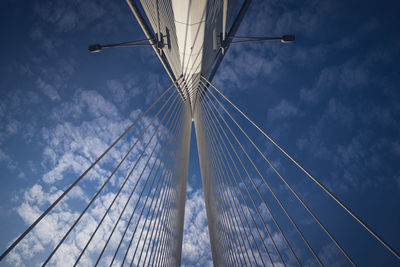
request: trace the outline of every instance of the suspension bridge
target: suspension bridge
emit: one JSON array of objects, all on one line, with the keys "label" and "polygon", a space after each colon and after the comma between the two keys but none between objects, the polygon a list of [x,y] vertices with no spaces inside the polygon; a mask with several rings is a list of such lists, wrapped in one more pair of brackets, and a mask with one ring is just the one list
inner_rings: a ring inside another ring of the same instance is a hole
[{"label": "suspension bridge", "polygon": [[[304,220],[300,220],[288,205],[288,197],[312,224],[314,228],[329,241],[349,265],[358,265],[348,250],[351,245],[342,243],[312,208],[303,195],[297,191],[289,172],[282,170],[264,149],[266,143],[286,158],[303,175],[299,178],[313,183],[352,218],[374,239],[394,256],[400,259],[399,253],[344,203],[315,176],[223,94],[212,82],[222,61],[230,46],[235,43],[274,40],[289,42],[294,40],[294,36],[286,35],[279,37],[251,37],[235,36],[250,4],[251,0],[202,0],[194,1],[172,0],[127,0],[128,5],[147,39],[113,45],[93,45],[88,48],[95,53],[107,47],[148,45],[152,47],[171,80],[171,85],[72,183],[57,198],[0,256],[1,261],[63,202],[79,183],[96,172],[97,165],[104,164],[112,167],[83,209],[57,238],[57,244],[47,256],[42,265],[54,264],[54,256],[62,250],[66,240],[76,237],[80,225],[89,211],[104,197],[105,192],[112,192],[112,198],[108,199],[94,226],[87,230],[91,234],[76,253],[74,265],[167,266],[179,266],[181,262],[184,216],[191,131],[195,130],[209,231],[213,264],[217,266],[282,266],[331,265],[320,254],[320,250],[305,229]],[[103,163],[104,159],[118,147],[124,147],[118,161]],[[263,139],[255,138],[249,128],[258,132]],[[281,188],[285,188],[288,193],[282,198]],[[117,215],[111,218],[111,211]],[[106,220],[111,227],[105,227]]]}]

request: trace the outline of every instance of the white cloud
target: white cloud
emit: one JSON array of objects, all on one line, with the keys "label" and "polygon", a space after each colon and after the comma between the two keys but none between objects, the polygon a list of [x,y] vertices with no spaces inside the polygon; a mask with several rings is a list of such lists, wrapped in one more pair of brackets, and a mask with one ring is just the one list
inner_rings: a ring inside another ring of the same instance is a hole
[{"label": "white cloud", "polygon": [[85,104],[90,114],[91,114],[97,117],[102,116],[112,117],[116,117],[118,113],[118,111],[116,107],[108,101],[107,101],[100,95],[94,91],[82,91],[82,92],[79,97],[81,101]]},{"label": "white cloud", "polygon": [[[132,75],[125,75],[122,79],[118,80],[107,80],[107,87],[110,92],[112,96],[112,100],[120,106],[124,108],[128,107],[131,102],[133,98],[143,93],[143,89],[140,85],[141,83],[138,78]],[[146,102],[149,102],[153,100],[152,97],[146,96]],[[147,82],[144,83],[147,84]]]},{"label": "white cloud", "polygon": [[17,162],[10,157],[12,156],[9,155],[4,151],[0,148],[0,162],[5,163],[6,167],[11,170],[15,170],[17,167]]},{"label": "white cloud", "polygon": [[47,83],[40,78],[38,78],[36,82],[37,87],[41,90],[41,92],[51,99],[52,101],[59,100],[60,100],[60,97],[56,89],[51,85]]},{"label": "white cloud", "polygon": [[327,116],[332,119],[340,121],[343,125],[348,126],[348,127],[352,125],[354,117],[354,115],[350,108],[345,106],[345,105],[338,100],[334,98],[331,98],[328,103],[328,105],[325,111],[326,115]]},{"label": "white cloud", "polygon": [[329,244],[322,246],[321,251],[318,253],[321,260],[325,263],[329,263],[330,266],[343,266],[347,264],[348,263],[346,259],[343,255],[334,244]]},{"label": "white cloud", "polygon": [[187,199],[185,205],[185,213],[184,232],[182,254],[182,261],[185,266],[212,266],[211,251],[205,206],[204,198],[202,190],[200,189],[191,192],[187,195]]},{"label": "white cloud", "polygon": [[100,5],[98,2],[92,1],[87,1],[83,3],[75,1],[73,1],[66,3],[62,1],[55,1],[50,3],[44,3],[40,2],[36,3],[35,10],[40,17],[47,22],[55,25],[58,31],[67,32],[79,28],[84,28],[88,23],[101,17],[104,15],[104,5]]},{"label": "white cloud", "polygon": [[108,88],[110,89],[113,95],[115,100],[118,102],[123,102],[126,97],[126,93],[125,91],[124,84],[117,80],[108,80],[107,83]]},{"label": "white cloud", "polygon": [[274,122],[283,120],[288,118],[297,116],[301,114],[297,107],[296,107],[285,99],[283,99],[279,104],[272,108],[268,109],[267,118],[269,122]]}]

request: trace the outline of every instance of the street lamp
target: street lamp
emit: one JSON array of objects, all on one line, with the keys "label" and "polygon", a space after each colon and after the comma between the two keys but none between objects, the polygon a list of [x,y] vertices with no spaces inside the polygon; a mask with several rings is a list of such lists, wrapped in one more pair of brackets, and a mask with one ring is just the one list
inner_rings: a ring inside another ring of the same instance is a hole
[{"label": "street lamp", "polygon": [[[88,50],[92,53],[96,53],[102,51],[103,48],[124,47],[145,46],[151,46],[155,45],[159,50],[163,49],[166,44],[169,50],[171,48],[170,43],[169,32],[166,33],[168,34],[164,35],[162,33],[156,34],[156,38],[145,39],[133,41],[119,43],[113,44],[105,44],[107,45],[95,44],[89,45]],[[166,38],[166,42],[165,43],[164,38]]]},{"label": "street lamp", "polygon": [[132,41],[128,42],[125,42],[113,44],[105,44],[107,45],[95,44],[89,45],[88,50],[92,53],[96,53],[102,51],[103,48],[123,47],[144,46],[150,46],[153,44],[147,42],[155,39],[143,39],[141,40]]},{"label": "street lamp", "polygon": [[[234,36],[230,37],[233,41],[230,43],[233,44],[240,43],[255,42],[270,41],[279,40],[283,43],[290,43],[294,41],[295,40],[295,36],[293,35],[284,35],[281,37],[256,37],[238,36]],[[235,41],[233,40],[236,39],[241,39],[237,41]]]}]

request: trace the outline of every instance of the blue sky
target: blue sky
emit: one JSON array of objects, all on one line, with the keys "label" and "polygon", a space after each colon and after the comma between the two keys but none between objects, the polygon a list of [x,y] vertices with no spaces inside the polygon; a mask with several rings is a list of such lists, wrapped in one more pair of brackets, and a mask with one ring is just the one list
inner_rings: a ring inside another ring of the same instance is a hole
[{"label": "blue sky", "polygon": [[[396,249],[400,250],[400,169],[398,165],[400,157],[400,130],[399,56],[400,38],[398,34],[399,22],[397,15],[398,6],[392,1],[290,1],[261,1],[254,0],[237,35],[277,35],[292,33],[296,35],[296,42],[289,45],[274,43],[234,45],[230,48],[214,80],[215,85],[293,155]],[[144,38],[125,1],[33,1],[25,3],[7,0],[0,3],[2,44],[0,70],[0,160],[1,178],[0,197],[1,225],[0,246],[2,250],[49,204],[51,200],[122,132],[136,116],[170,85],[169,79],[151,48],[131,48],[111,49],[98,54],[88,54],[87,44],[126,41]],[[333,231],[360,265],[397,265],[398,261],[304,177],[258,133],[248,126],[249,132],[281,168],[289,175],[298,190]],[[203,266],[211,263],[207,225],[195,139],[192,135],[189,170],[183,253],[183,264]],[[1,265],[10,266],[26,261],[36,264],[41,262],[47,249],[55,243],[50,234],[61,230],[63,223],[72,220],[78,201],[87,201],[90,186],[100,182],[93,178],[75,192],[66,206],[68,212],[63,215],[61,209],[21,247]],[[344,261],[321,239],[321,254],[327,261],[343,265]],[[315,236],[310,222],[299,212],[298,216]],[[75,244],[71,241],[62,253],[73,253]],[[51,221],[56,222],[54,228],[49,228]]]}]

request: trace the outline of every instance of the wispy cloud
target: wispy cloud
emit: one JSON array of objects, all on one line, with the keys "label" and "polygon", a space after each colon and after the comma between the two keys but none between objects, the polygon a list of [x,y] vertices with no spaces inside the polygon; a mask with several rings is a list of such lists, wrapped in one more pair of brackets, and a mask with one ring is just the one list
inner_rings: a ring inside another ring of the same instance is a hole
[{"label": "wispy cloud", "polygon": [[105,12],[104,5],[98,3],[94,1],[88,1],[84,3],[81,3],[77,1],[74,1],[66,3],[62,1],[55,1],[50,3],[40,2],[36,3],[35,10],[40,17],[44,20],[49,23],[55,24],[58,30],[65,32],[84,27],[90,22],[99,18],[103,16]]},{"label": "wispy cloud", "polygon": [[288,118],[297,116],[301,116],[301,112],[299,111],[297,107],[287,101],[287,100],[283,99],[278,105],[269,109],[267,115],[267,120],[272,123],[283,120]]},{"label": "wispy cloud", "polygon": [[182,262],[184,266],[212,266],[211,251],[205,205],[204,196],[201,188],[188,193],[185,208],[185,221],[182,254]]},{"label": "wispy cloud", "polygon": [[52,101],[59,100],[60,100],[60,97],[56,89],[52,86],[44,81],[40,78],[36,81],[37,88],[38,87],[41,91],[41,92],[51,99]]}]

